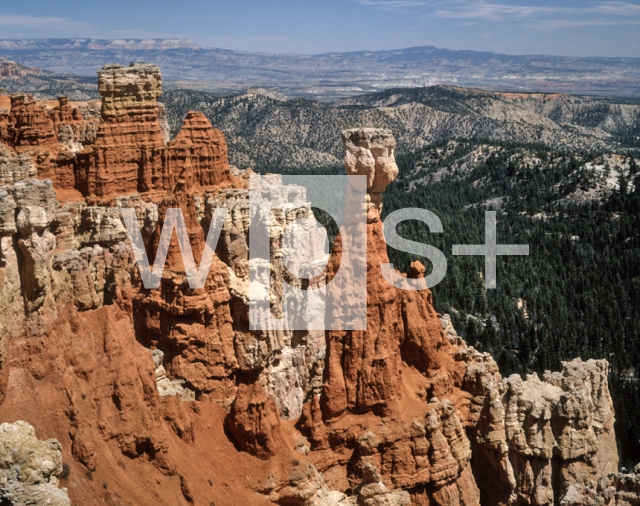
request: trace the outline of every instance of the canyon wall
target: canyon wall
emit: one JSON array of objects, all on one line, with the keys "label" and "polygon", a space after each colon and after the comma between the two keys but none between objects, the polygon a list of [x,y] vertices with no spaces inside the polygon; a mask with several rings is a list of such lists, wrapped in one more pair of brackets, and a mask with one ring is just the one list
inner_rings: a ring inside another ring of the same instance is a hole
[{"label": "canyon wall", "polygon": [[[12,96],[0,118],[0,340],[0,423],[0,451],[0,499],[27,505],[40,487],[62,504],[70,504],[205,505],[270,504],[320,506],[343,505],[638,505],[638,476],[618,473],[613,411],[607,383],[608,363],[602,360],[564,362],[561,372],[503,378],[491,356],[474,349],[457,336],[447,315],[437,314],[419,261],[403,277],[419,290],[403,290],[386,283],[379,266],[388,262],[381,215],[385,187],[397,176],[393,136],[387,130],[357,129],[342,132],[346,173],[367,176],[366,201],[349,201],[343,228],[365,226],[366,244],[348,244],[346,232],[337,236],[332,253],[316,261],[327,264],[323,274],[308,280],[292,277],[282,258],[316,237],[312,227],[294,228],[296,219],[313,223],[312,205],[303,187],[283,184],[281,176],[265,176],[249,190],[250,171],[228,166],[225,137],[200,113],[188,112],[179,135],[168,141],[162,127],[161,76],[154,65],[138,64],[127,67],[108,65],[98,74],[102,104],[72,104],[62,97],[52,108],[27,96]],[[332,284],[346,250],[366,255],[367,329],[355,331],[249,330],[249,292],[251,272],[270,277],[274,316],[279,316],[283,281],[300,288],[324,288],[336,308],[347,294],[343,284]],[[200,260],[216,209],[228,210],[204,287],[191,289],[174,235],[158,290],[143,287],[119,209],[133,208],[152,263],[168,208],[181,208],[196,261]],[[249,225],[256,219],[270,223],[269,258],[249,258]],[[49,467],[10,455],[17,430],[24,445],[52,452]],[[38,481],[25,480],[21,469],[33,469]],[[353,217],[366,214],[365,225],[357,225]],[[282,206],[265,213],[262,203]]]},{"label": "canyon wall", "polygon": [[[76,190],[86,196],[109,198],[134,192],[166,191],[173,188],[183,172],[195,176],[194,182],[203,186],[222,184],[230,180],[226,141],[221,131],[213,129],[209,121],[201,114],[190,112],[185,119],[184,128],[168,146],[169,129],[164,108],[157,100],[161,93],[162,78],[158,66],[140,63],[125,67],[115,64],[106,65],[98,73],[98,90],[103,99],[99,109],[95,103],[70,103],[67,97],[59,97],[59,104],[39,103],[31,95],[17,94],[6,96],[4,112],[0,100],[0,137],[4,151],[14,155],[29,154],[38,177],[51,179],[57,190]],[[4,183],[25,178],[24,171],[15,163],[14,167],[5,165],[4,174],[0,174]]]}]

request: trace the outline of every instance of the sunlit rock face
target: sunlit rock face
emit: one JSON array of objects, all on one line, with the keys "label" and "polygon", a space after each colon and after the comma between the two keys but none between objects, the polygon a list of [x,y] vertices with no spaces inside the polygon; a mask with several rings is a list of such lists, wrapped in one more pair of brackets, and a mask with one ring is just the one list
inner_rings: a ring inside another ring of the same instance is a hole
[{"label": "sunlit rock face", "polygon": [[369,128],[343,130],[341,134],[345,152],[344,164],[347,175],[363,175],[367,177],[368,206],[368,214],[372,220],[375,215],[380,215],[384,189],[396,178],[399,170],[395,162],[394,151],[396,142],[390,130]]},{"label": "sunlit rock face", "polygon": [[70,506],[71,503],[65,488],[58,488],[60,477],[63,471],[61,448],[59,442],[54,439],[39,441],[36,436],[34,428],[23,420],[13,423],[6,423],[0,424],[0,497],[4,501],[16,506]]},{"label": "sunlit rock face", "polygon": [[[626,505],[638,500],[637,475],[617,472],[613,411],[607,385],[608,363],[603,360],[565,362],[561,372],[503,378],[492,356],[476,351],[457,336],[448,317],[436,314],[430,290],[403,291],[386,282],[378,265],[389,262],[380,215],[385,187],[397,176],[393,137],[388,130],[360,129],[343,131],[346,174],[367,176],[367,201],[351,202],[342,227],[363,227],[363,244],[346,244],[339,234],[331,256],[304,189],[269,174],[250,186],[252,172],[228,166],[226,140],[200,113],[188,112],[178,137],[168,141],[163,133],[159,70],[154,65],[136,64],[130,67],[107,65],[100,73],[101,110],[98,114],[63,99],[50,112],[28,98],[16,99],[16,110],[0,122],[3,146],[0,150],[0,411],[0,421],[24,420],[34,427],[40,442],[28,426],[0,425],[0,493],[29,498],[33,504],[69,504],[61,484],[74,504],[121,501],[138,505],[214,504],[351,505],[447,505],[587,504]],[[322,306],[301,307],[297,291],[284,297],[284,282],[295,288],[316,290],[334,301],[344,297],[344,285],[332,284],[347,247],[366,256],[367,330],[250,330],[249,315],[252,274],[271,283],[263,293],[270,317],[313,320]],[[180,208],[196,263],[201,260],[209,227],[218,209],[227,210],[212,263],[203,288],[190,288],[176,236],[172,238],[159,289],[144,288],[119,209],[133,208],[150,262],[154,260],[168,209]],[[265,258],[249,258],[249,226],[257,221],[269,225]],[[420,283],[426,268],[415,261],[406,276]],[[31,466],[33,480],[15,472],[15,465]],[[2,448],[23,447],[28,449],[3,458]]]},{"label": "sunlit rock face", "polygon": [[[602,477],[617,470],[617,453],[613,431],[613,409],[607,386],[608,362],[575,360],[564,364],[562,372],[546,373],[541,380],[534,374],[523,381],[518,375],[503,379],[493,358],[469,347],[456,334],[447,315],[440,319],[433,309],[430,290],[404,291],[395,289],[382,278],[378,264],[388,262],[379,215],[382,203],[382,192],[398,171],[393,160],[393,139],[389,132],[366,129],[344,131],[346,173],[367,175],[369,199],[367,206],[367,261],[368,325],[367,332],[327,332],[327,353],[323,393],[305,405],[299,426],[311,444],[311,457],[330,485],[344,491],[357,485],[367,464],[378,468],[385,487],[406,489],[415,504],[517,504],[524,499],[531,504],[551,504],[582,494],[585,505]],[[408,277],[423,278],[425,268],[417,262],[412,264]],[[584,484],[579,492],[575,483]]]},{"label": "sunlit rock face", "polygon": [[72,103],[65,96],[59,97],[58,106],[52,107],[25,94],[11,96],[11,107],[6,117],[0,121],[0,139],[4,144],[0,154],[0,181],[10,182],[36,177],[52,179],[56,189],[73,190],[100,198],[107,198],[137,192],[172,189],[180,178],[192,179],[198,185],[207,186],[229,183],[230,177],[226,141],[221,131],[213,128],[203,114],[190,111],[186,116],[183,129],[169,144],[169,131],[165,107],[157,101],[162,91],[162,79],[159,68],[154,64],[134,63],[126,67],[116,64],[105,65],[98,73],[98,90],[103,100],[99,107],[92,101],[86,104]]}]

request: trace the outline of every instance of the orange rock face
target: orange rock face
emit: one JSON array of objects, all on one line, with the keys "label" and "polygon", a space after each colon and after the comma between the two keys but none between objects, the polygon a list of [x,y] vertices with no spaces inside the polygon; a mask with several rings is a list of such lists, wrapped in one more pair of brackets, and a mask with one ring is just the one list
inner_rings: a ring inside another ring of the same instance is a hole
[{"label": "orange rock face", "polygon": [[203,186],[218,185],[230,181],[228,158],[228,150],[225,137],[221,131],[213,128],[203,113],[189,111],[186,116],[181,130],[176,137],[168,143],[166,155],[166,170],[169,179],[166,184],[168,188],[173,187],[179,177],[188,178],[191,185],[196,184]]},{"label": "orange rock face", "polygon": [[280,421],[274,397],[267,395],[260,383],[255,382],[248,384],[240,384],[227,421],[227,426],[242,449],[262,459],[267,459],[275,455],[286,446],[280,431]]},{"label": "orange rock face", "polygon": [[[313,279],[314,288],[335,279],[343,253],[366,255],[367,329],[359,331],[249,330],[249,272],[258,268],[277,285],[286,275],[282,260],[286,229],[295,219],[313,216],[302,188],[284,186],[279,176],[266,176],[260,190],[264,200],[297,204],[295,211],[262,216],[276,225],[268,241],[272,259],[249,259],[249,225],[257,216],[246,186],[250,172],[229,169],[225,138],[201,113],[189,112],[179,135],[165,146],[158,111],[160,77],[155,66],[138,64],[132,67],[106,66],[99,76],[103,100],[99,118],[89,106],[73,106],[63,96],[50,112],[29,98],[16,98],[10,112],[0,117],[2,132],[0,204],[0,422],[24,420],[34,426],[39,439],[57,438],[68,471],[62,481],[73,504],[132,504],[144,506],[271,504],[302,506],[390,505],[452,506],[542,504],[591,504],[601,495],[609,506],[635,503],[638,491],[636,475],[618,474],[607,361],[569,361],[560,372],[502,378],[494,359],[469,347],[456,334],[447,317],[436,314],[429,289],[401,290],[386,282],[379,265],[388,262],[381,214],[384,188],[397,175],[391,132],[371,129],[343,131],[346,172],[368,176],[367,202],[350,202],[343,227],[366,227],[366,244],[346,245],[339,234],[325,272]],[[218,207],[228,211],[204,288],[190,289],[176,236],[172,238],[159,289],[144,288],[121,217],[121,207],[134,208],[149,258],[153,262],[168,209],[181,208],[196,263],[201,259],[209,226]],[[327,283],[327,297],[338,303],[349,294],[343,285]],[[79,189],[87,197],[64,202],[54,189]],[[421,280],[426,268],[414,261],[406,277]],[[352,213],[366,213],[366,224],[353,224]],[[30,179],[36,171],[41,176],[53,170],[52,181]],[[264,296],[276,299],[283,291],[277,286]],[[45,152],[49,165],[34,158]]]},{"label": "orange rock face", "polygon": [[[73,107],[66,97],[60,97],[58,106],[51,111],[45,103],[37,102],[31,95],[19,94],[10,96],[10,106],[5,117],[0,112],[0,140],[4,142],[4,150],[29,157],[36,168],[38,177],[51,179],[57,188],[74,188],[76,179],[74,154],[83,149],[85,144],[94,141],[97,124],[95,118],[85,119],[77,106]],[[23,179],[16,173],[12,179],[17,181]]]},{"label": "orange rock face", "polygon": [[159,106],[156,100],[161,91],[161,75],[156,65],[137,64],[126,68],[116,65],[105,66],[99,73],[99,91],[103,97],[102,110],[102,119],[95,142],[89,154],[82,154],[86,167],[86,192],[101,197],[138,191],[171,190],[181,177],[191,185],[196,184],[204,186],[221,184],[230,181],[226,142],[222,133],[213,129],[209,121],[201,114],[190,112],[185,119],[183,128],[175,139],[166,147],[159,118]]},{"label": "orange rock face", "polygon": [[[164,350],[166,371],[173,377],[181,378],[195,394],[196,399],[206,398],[225,406],[229,406],[235,391],[235,384],[231,378],[237,365],[233,347],[234,335],[230,310],[229,277],[226,266],[215,256],[204,289],[191,289],[188,284],[178,243],[175,234],[169,248],[166,267],[160,290],[143,290],[134,297],[134,320],[139,338],[143,343]],[[159,223],[163,223],[167,208],[178,208],[182,210],[195,261],[199,262],[204,246],[204,234],[198,218],[191,192],[191,187],[181,181],[174,192],[166,197],[159,205]],[[150,251],[156,251],[161,230],[158,226],[150,239]]]},{"label": "orange rock face", "polygon": [[161,94],[161,77],[157,66],[140,64],[128,67],[117,65],[108,65],[98,72],[98,90],[103,97],[102,108],[102,119],[93,148],[91,165],[87,173],[86,185],[89,193],[99,196],[127,193],[133,191],[148,191],[158,186],[165,188],[162,167],[164,142],[158,117],[157,97]]},{"label": "orange rock face", "polygon": [[[406,291],[397,289],[383,279],[379,264],[389,262],[380,218],[381,204],[380,194],[393,177],[387,179],[385,184],[375,184],[376,178],[370,177],[367,217],[367,331],[327,331],[327,357],[324,388],[319,400],[314,399],[305,409],[299,427],[311,440],[312,458],[330,486],[342,490],[353,488],[362,480],[365,466],[372,465],[379,469],[384,484],[388,487],[409,489],[417,504],[478,504],[479,492],[472,477],[469,462],[472,454],[456,404],[461,400],[460,389],[466,366],[454,360],[455,349],[444,336],[438,316],[433,309],[430,290]],[[386,153],[393,148],[392,139],[387,132],[370,132],[369,143],[386,149],[374,149],[360,155],[371,157],[371,169],[375,171],[377,154],[385,152],[385,173],[394,174],[395,163]],[[423,276],[424,268],[418,263],[413,265],[412,274],[417,278]],[[358,138],[360,152],[371,148]],[[335,246],[339,252],[343,245],[339,236]],[[329,264],[329,272],[337,270],[338,265]],[[438,401],[441,396],[452,400]]]},{"label": "orange rock face", "polygon": [[10,140],[11,145],[23,152],[28,147],[34,147],[43,148],[57,146],[56,137],[52,125],[45,108],[39,104],[29,95],[13,95],[11,98],[11,108],[9,120],[11,125]]},{"label": "orange rock face", "polygon": [[191,185],[210,186],[230,182],[226,140],[219,130],[214,129],[202,113],[189,112],[181,131],[167,146],[163,132],[167,128],[161,124],[161,118],[166,119],[157,100],[161,92],[162,78],[156,65],[137,64],[127,67],[111,64],[98,71],[98,90],[103,97],[99,118],[90,107],[73,106],[66,97],[59,97],[59,105],[50,110],[27,95],[12,96],[10,109],[4,118],[0,113],[0,138],[10,149],[31,155],[38,170],[38,177],[52,179],[55,187],[64,190],[76,189],[84,194],[104,198],[136,192],[172,190],[181,177]]},{"label": "orange rock face", "polygon": [[45,107],[39,104],[30,95],[20,94],[11,96],[11,108],[8,123],[8,144],[15,149],[17,153],[30,153],[38,169],[38,173],[50,178],[54,178],[55,162],[59,149],[54,129]]}]

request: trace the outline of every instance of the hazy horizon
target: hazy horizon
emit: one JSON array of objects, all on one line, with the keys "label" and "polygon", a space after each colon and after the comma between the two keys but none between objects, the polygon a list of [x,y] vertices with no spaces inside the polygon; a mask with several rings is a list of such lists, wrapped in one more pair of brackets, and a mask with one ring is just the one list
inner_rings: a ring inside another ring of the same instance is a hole
[{"label": "hazy horizon", "polygon": [[189,41],[197,45],[202,49],[210,49],[272,55],[320,56],[332,54],[365,53],[375,53],[384,52],[403,51],[415,49],[430,48],[439,51],[458,51],[463,52],[468,51],[482,53],[489,53],[498,55],[515,56],[537,56],[556,57],[560,58],[564,57],[589,58],[623,58],[636,59],[640,58],[640,54],[636,56],[608,56],[557,54],[541,53],[515,53],[484,50],[468,49],[469,48],[455,49],[443,46],[425,45],[391,48],[379,49],[364,49],[349,51],[331,51],[312,53],[308,53],[288,51],[278,51],[250,50],[234,49],[226,47],[199,44],[190,37],[142,38],[127,37],[113,38],[79,37],[30,37],[26,38],[0,38],[0,42],[7,41],[50,40],[73,40],[116,41],[135,42],[170,40]]}]

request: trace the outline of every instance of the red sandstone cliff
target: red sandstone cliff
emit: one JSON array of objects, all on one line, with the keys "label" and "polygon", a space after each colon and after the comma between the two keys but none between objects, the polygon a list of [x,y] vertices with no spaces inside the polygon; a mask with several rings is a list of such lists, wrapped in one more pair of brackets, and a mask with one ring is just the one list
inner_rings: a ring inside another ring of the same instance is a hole
[{"label": "red sandstone cliff", "polygon": [[[101,118],[63,99],[50,111],[27,96],[12,97],[11,111],[1,117],[0,186],[0,421],[13,423],[0,426],[0,494],[40,494],[52,504],[68,504],[56,485],[66,486],[72,504],[199,505],[399,505],[634,504],[639,494],[637,475],[618,475],[607,361],[569,361],[561,372],[502,378],[493,359],[466,345],[434,310],[430,290],[402,291],[386,283],[378,266],[388,261],[380,215],[384,189],[397,175],[391,132],[371,129],[343,131],[346,172],[368,177],[366,211],[367,323],[366,331],[249,331],[248,318],[249,271],[260,268],[275,281],[272,296],[279,295],[277,282],[287,275],[281,261],[287,227],[297,218],[313,216],[302,188],[284,186],[279,176],[264,177],[259,193],[264,200],[297,204],[296,212],[272,214],[271,261],[248,257],[248,228],[252,218],[245,172],[228,168],[226,139],[201,114],[189,112],[180,133],[165,146],[159,118],[160,75],[154,65],[125,67],[109,65],[100,72]],[[167,208],[181,208],[197,262],[202,254],[206,230],[216,208],[225,207],[228,212],[205,287],[190,289],[174,237],[159,290],[143,288],[118,208],[134,208],[152,261]],[[65,201],[55,189],[81,191],[86,197]],[[14,472],[18,464],[39,470],[33,478]],[[328,262],[327,275],[331,280],[339,265],[339,253]],[[414,262],[407,276],[420,280],[425,267]],[[329,283],[327,296],[339,301],[345,292]],[[339,235],[334,251],[344,248]],[[6,449],[25,448],[16,456]]]},{"label": "red sandstone cliff", "polygon": [[[182,174],[193,179],[192,184],[207,186],[224,184],[231,180],[227,156],[226,140],[221,132],[213,128],[208,120],[200,113],[189,112],[180,133],[167,146],[162,104],[156,100],[160,96],[162,79],[157,65],[133,64],[128,67],[114,64],[105,66],[98,73],[98,91],[103,96],[99,116],[91,106],[70,103],[66,97],[60,97],[58,105],[52,108],[28,95],[12,95],[5,117],[0,111],[0,140],[9,152],[28,155],[36,168],[38,177],[52,180],[56,189],[76,191],[103,199],[135,192],[165,191],[173,188]],[[22,179],[22,172],[6,166],[6,182]]]},{"label": "red sandstone cliff", "polygon": [[176,137],[168,143],[166,154],[166,171],[168,175],[168,187],[174,186],[182,173],[186,177],[191,178],[190,185],[198,184],[204,186],[219,185],[229,181],[228,150],[225,137],[220,130],[213,129],[208,119],[201,113],[189,111],[186,116],[182,128]]}]

